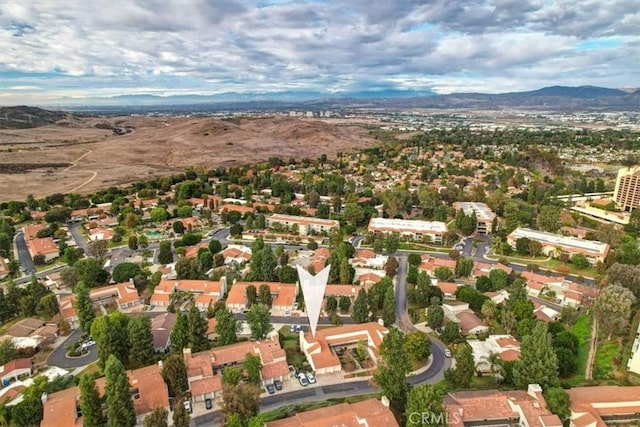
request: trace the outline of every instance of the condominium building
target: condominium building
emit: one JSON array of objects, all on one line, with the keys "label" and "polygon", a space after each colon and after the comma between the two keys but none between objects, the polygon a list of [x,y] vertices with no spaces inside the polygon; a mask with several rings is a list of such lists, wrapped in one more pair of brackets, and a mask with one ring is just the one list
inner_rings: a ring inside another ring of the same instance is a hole
[{"label": "condominium building", "polygon": [[367,229],[372,232],[392,233],[396,233],[413,240],[421,240],[425,238],[434,243],[442,243],[444,234],[447,232],[447,226],[444,222],[434,221],[410,220],[383,218],[371,218]]},{"label": "condominium building", "polygon": [[621,168],[618,172],[614,193],[614,200],[622,210],[630,211],[640,206],[640,164],[629,168]]},{"label": "condominium building", "polygon": [[492,224],[497,215],[484,203],[476,202],[455,202],[453,206],[457,210],[462,210],[466,216],[470,216],[475,213],[477,220],[477,232],[481,234],[491,234],[492,230]]},{"label": "condominium building", "polygon": [[558,256],[562,253],[566,253],[571,256],[578,253],[585,255],[592,265],[599,261],[603,263],[610,250],[610,245],[605,243],[566,236],[525,228],[517,228],[512,233],[507,236],[507,241],[514,249],[516,246],[516,241],[521,238],[537,241],[542,244],[542,252],[548,256]]},{"label": "condominium building", "polygon": [[312,217],[307,217],[279,214],[275,214],[267,218],[267,223],[270,228],[275,224],[280,224],[289,227],[297,226],[299,234],[303,236],[309,235],[314,233],[316,234],[327,233],[332,229],[339,228],[339,222],[335,220],[324,219]]}]

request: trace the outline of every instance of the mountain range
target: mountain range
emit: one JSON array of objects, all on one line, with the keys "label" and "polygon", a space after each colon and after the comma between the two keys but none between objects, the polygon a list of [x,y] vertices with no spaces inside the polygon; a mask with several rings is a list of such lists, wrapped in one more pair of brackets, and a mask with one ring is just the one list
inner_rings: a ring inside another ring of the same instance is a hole
[{"label": "mountain range", "polygon": [[[92,98],[83,100],[84,105],[63,105],[59,109],[90,113],[142,113],[155,111],[160,112],[211,112],[225,110],[277,110],[300,109],[308,110],[366,108],[412,108],[493,110],[500,109],[525,109],[555,111],[640,111],[640,89],[636,88],[623,90],[591,86],[570,87],[566,86],[551,86],[532,91],[495,94],[477,93],[458,93],[443,95],[438,95],[430,91],[419,92],[391,90],[350,93],[343,96],[334,95],[330,97],[320,92],[238,93],[231,92],[213,95],[184,95],[162,96],[147,94]],[[0,127],[3,115],[7,115],[6,108],[0,108]]]}]

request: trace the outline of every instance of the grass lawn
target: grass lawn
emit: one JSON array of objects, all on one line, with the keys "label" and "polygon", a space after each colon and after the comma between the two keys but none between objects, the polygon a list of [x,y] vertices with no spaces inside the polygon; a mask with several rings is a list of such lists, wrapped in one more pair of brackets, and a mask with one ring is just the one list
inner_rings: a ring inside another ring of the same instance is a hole
[{"label": "grass lawn", "polygon": [[573,386],[581,383],[585,381],[585,372],[589,351],[589,346],[592,332],[591,327],[591,320],[590,316],[584,314],[579,316],[571,331],[574,334],[578,337],[579,345],[577,359],[577,374],[570,378],[566,381]]},{"label": "grass lawn", "polygon": [[598,342],[597,350],[594,362],[593,373],[594,380],[609,379],[614,378],[617,367],[618,358],[620,351],[620,342],[616,339],[611,340],[602,340]]},{"label": "grass lawn", "polygon": [[410,243],[404,242],[399,244],[399,249],[403,250],[426,251],[434,251],[438,252],[447,253],[450,251],[450,248],[437,247],[419,243]]},{"label": "grass lawn", "polygon": [[547,269],[557,271],[562,266],[568,268],[569,273],[585,277],[593,277],[597,276],[597,270],[593,267],[579,268],[570,263],[563,263],[556,259],[551,259],[549,260],[543,256],[534,257],[530,256],[499,256],[495,255],[488,258],[498,260],[504,258],[511,262],[523,264],[533,264],[537,265],[542,269]]},{"label": "grass lawn", "polygon": [[287,363],[294,366],[298,370],[305,369],[309,366],[305,356],[300,349],[299,344],[299,336],[295,333],[290,333],[287,324],[278,331],[280,335],[283,349],[285,350]]},{"label": "grass lawn", "polygon": [[88,366],[77,375],[77,377],[79,377],[83,374],[91,374],[95,376],[93,377],[100,377],[104,374],[98,365],[96,361]]},{"label": "grass lawn", "polygon": [[274,410],[261,413],[262,422],[269,422],[293,416],[298,413],[311,410],[334,405],[341,403],[353,403],[373,398],[379,398],[379,393],[375,393],[342,398],[330,399],[319,402],[299,403],[301,404],[288,405]]}]

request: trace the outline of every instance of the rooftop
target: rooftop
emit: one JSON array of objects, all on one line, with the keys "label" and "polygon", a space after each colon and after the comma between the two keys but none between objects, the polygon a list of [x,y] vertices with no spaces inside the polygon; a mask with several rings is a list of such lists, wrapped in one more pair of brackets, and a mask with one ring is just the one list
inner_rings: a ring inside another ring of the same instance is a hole
[{"label": "rooftop", "polygon": [[369,225],[369,229],[381,231],[390,231],[422,233],[443,233],[447,232],[447,227],[444,222],[434,221],[410,220],[383,218],[371,218]]},{"label": "rooftop", "polygon": [[475,212],[477,218],[479,219],[488,220],[492,221],[497,215],[489,208],[487,204],[478,202],[457,202],[453,204],[463,210],[464,214],[468,216]]},{"label": "rooftop", "polygon": [[543,244],[577,249],[604,255],[608,252],[609,248],[608,244],[596,241],[582,239],[574,237],[560,235],[552,233],[524,228],[516,228],[510,235],[511,238],[515,240],[525,237],[534,240],[539,241]]}]

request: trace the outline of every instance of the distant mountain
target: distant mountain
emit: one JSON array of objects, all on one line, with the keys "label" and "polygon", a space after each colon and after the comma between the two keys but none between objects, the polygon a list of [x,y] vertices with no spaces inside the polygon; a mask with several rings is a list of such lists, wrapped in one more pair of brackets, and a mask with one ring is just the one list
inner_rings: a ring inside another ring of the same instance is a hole
[{"label": "distant mountain", "polygon": [[0,129],[17,128],[30,128],[42,126],[55,123],[66,118],[71,117],[69,113],[57,111],[51,111],[35,107],[21,106],[15,107],[0,107]]},{"label": "distant mountain", "polygon": [[[457,93],[445,95],[437,95],[430,91],[371,90],[352,93],[339,93],[328,95],[317,91],[264,93],[239,93],[231,92],[212,95],[182,95],[162,96],[147,94],[92,98],[83,100],[83,105],[79,105],[77,100],[70,100],[62,108],[77,111],[112,114],[158,112],[169,113],[202,113],[226,110],[273,110],[304,109],[310,110],[327,109],[379,108],[483,109],[524,109],[558,111],[573,111],[640,110],[640,89],[614,89],[591,86],[570,87],[564,86],[551,86],[531,91],[496,94],[474,93]],[[29,113],[26,107],[14,107],[22,110],[12,120],[13,115],[0,117],[0,128],[10,120],[17,127],[27,127],[31,123],[40,123],[38,113]],[[53,116],[42,117],[45,124],[56,120]]]}]

